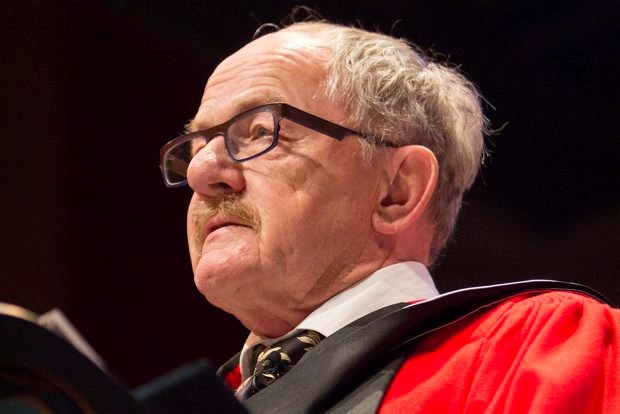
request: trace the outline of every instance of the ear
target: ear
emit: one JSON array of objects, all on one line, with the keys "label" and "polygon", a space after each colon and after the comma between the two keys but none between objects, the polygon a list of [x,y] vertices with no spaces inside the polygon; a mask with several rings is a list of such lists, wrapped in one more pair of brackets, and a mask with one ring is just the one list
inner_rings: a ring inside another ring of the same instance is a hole
[{"label": "ear", "polygon": [[427,207],[437,183],[439,166],[435,156],[427,147],[414,145],[396,148],[386,182],[372,217],[372,223],[376,231],[383,234],[395,234],[409,227],[420,219]]}]

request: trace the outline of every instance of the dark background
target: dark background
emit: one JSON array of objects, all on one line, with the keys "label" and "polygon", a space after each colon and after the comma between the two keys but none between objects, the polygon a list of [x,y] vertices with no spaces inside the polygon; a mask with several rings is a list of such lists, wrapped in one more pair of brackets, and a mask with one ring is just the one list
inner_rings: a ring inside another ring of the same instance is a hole
[{"label": "dark background", "polygon": [[[198,106],[206,80],[218,61],[248,42],[259,22],[279,22],[297,2],[251,1],[160,1],[143,3],[118,1],[3,2],[0,11],[1,146],[2,166],[1,192],[0,299],[40,312],[59,306],[106,360],[114,372],[132,387],[200,356],[219,364],[239,349],[247,332],[230,316],[210,306],[195,289],[186,249],[184,214],[190,191],[164,188],[157,165],[159,147],[177,135]],[[617,1],[577,2],[472,1],[468,2],[408,1],[315,1],[305,2],[330,19],[378,29],[396,34],[440,53],[472,77],[494,108],[486,107],[495,127],[509,124],[488,143],[492,156],[469,195],[454,240],[434,272],[440,290],[534,277],[554,278],[587,283],[620,303],[619,258],[620,204],[618,78],[620,71]]]}]

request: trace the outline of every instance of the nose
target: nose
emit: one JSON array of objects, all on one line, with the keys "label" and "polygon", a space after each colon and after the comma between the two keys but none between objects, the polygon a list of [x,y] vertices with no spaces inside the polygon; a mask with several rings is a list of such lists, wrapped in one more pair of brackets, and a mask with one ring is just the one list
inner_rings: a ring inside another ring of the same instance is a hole
[{"label": "nose", "polygon": [[226,150],[223,136],[218,136],[213,139],[193,157],[188,167],[187,174],[188,185],[197,193],[209,197],[214,197],[225,194],[242,193],[245,188],[245,181],[242,170],[239,165],[230,158]]}]

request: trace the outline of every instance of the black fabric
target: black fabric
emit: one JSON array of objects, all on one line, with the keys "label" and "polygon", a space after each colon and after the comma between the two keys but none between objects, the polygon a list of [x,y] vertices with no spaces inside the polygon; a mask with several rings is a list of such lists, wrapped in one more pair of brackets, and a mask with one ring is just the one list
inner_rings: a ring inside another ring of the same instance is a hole
[{"label": "black fabric", "polygon": [[[143,408],[142,412],[150,414],[163,414],[176,413],[191,414],[214,413],[239,414],[249,414],[234,397],[231,391],[217,378],[208,361],[204,360],[199,360],[181,367],[133,390],[132,395],[140,404]],[[113,412],[125,412],[120,406]]]},{"label": "black fabric", "polygon": [[329,414],[342,414],[346,413],[365,414],[370,414],[375,413],[383,398],[385,391],[391,383],[394,377],[407,358],[408,354],[402,351],[399,356],[392,358],[388,364],[377,369],[375,373],[355,387],[354,391],[344,394],[341,399],[325,412]]},{"label": "black fabric", "polygon": [[[372,313],[350,324],[324,340],[310,353],[288,372],[286,377],[248,399],[244,404],[253,413],[283,413],[374,412],[378,408],[382,395],[402,362],[408,344],[423,335],[514,296],[529,292],[560,290],[584,293],[613,306],[609,301],[597,292],[585,286],[566,282],[537,280],[475,288],[452,292],[417,304],[396,304]],[[277,398],[281,395],[294,396],[289,398]]]},{"label": "black fabric", "polygon": [[218,368],[216,372],[217,376],[223,379],[239,365],[241,352],[240,351]]}]

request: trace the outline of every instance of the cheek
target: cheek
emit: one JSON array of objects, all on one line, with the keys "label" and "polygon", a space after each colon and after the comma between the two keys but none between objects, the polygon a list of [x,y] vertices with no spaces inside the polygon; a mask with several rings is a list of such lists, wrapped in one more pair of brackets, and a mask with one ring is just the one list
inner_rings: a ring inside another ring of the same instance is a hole
[{"label": "cheek", "polygon": [[196,245],[195,241],[196,239],[196,231],[193,224],[192,219],[192,212],[194,208],[196,201],[196,196],[194,195],[191,200],[189,205],[186,219],[187,239],[191,262],[192,264],[192,268],[195,269],[200,253],[200,247]]},{"label": "cheek", "polygon": [[357,237],[370,226],[372,209],[365,189],[360,189],[361,193],[351,187],[351,182],[341,186],[331,178],[322,181],[307,180],[304,186],[294,188],[286,186],[262,205],[261,217],[263,226],[261,230],[262,254],[271,254],[262,258],[282,260],[290,263],[304,261],[313,262],[344,247],[343,243],[353,237]]}]

